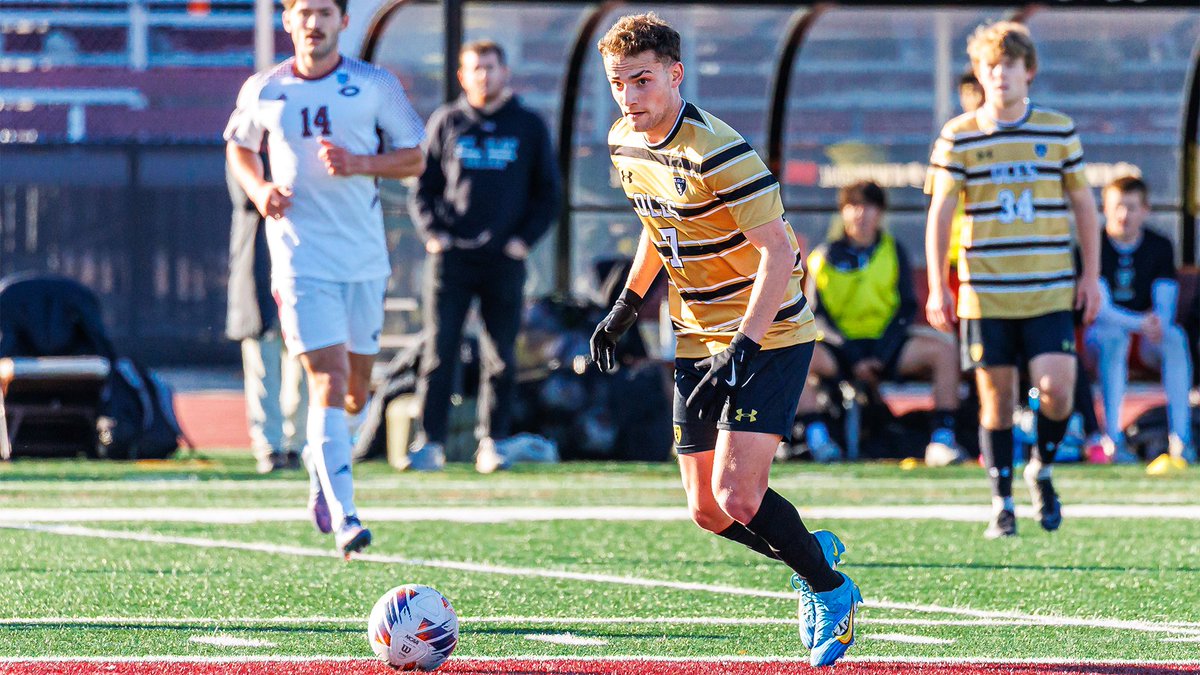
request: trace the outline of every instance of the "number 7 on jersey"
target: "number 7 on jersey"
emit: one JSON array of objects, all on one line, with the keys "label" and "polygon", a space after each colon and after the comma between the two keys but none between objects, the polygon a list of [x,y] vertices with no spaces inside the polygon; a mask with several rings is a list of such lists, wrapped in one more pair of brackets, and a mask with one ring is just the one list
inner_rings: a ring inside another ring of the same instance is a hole
[{"label": "number 7 on jersey", "polygon": [[671,266],[678,269],[684,266],[679,254],[679,242],[677,228],[664,228],[659,230],[665,240],[670,248],[671,254],[669,261]]}]

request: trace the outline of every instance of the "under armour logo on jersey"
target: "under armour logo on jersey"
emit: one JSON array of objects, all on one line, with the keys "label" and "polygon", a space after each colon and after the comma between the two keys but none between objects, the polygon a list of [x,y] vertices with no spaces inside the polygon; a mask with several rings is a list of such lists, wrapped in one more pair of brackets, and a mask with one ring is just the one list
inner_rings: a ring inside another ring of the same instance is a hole
[{"label": "under armour logo on jersey", "polygon": [[633,183],[633,173],[630,169],[630,171],[619,171],[622,182],[627,183]]},{"label": "under armour logo on jersey", "polygon": [[687,184],[685,179],[681,177],[676,176],[674,179],[674,185],[677,192],[680,196],[684,195],[686,191]]},{"label": "under armour logo on jersey", "polygon": [[756,422],[757,409],[751,409],[748,413],[744,413],[743,408],[736,409],[735,417],[735,421],[740,422],[744,419],[750,422]]},{"label": "under armour logo on jersey", "polygon": [[339,94],[347,97],[351,97],[355,96],[360,93],[360,89],[356,86],[352,85],[348,85],[343,87],[339,90]]}]

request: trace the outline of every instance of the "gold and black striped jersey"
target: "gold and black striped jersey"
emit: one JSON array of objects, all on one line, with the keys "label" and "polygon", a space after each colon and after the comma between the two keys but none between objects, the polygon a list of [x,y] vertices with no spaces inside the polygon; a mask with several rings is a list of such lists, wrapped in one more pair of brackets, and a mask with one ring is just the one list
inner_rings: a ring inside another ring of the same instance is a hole
[{"label": "gold and black striped jersey", "polygon": [[[645,227],[650,240],[661,257],[671,282],[670,311],[678,342],[676,357],[701,358],[723,351],[737,332],[745,315],[761,256],[743,232],[784,216],[778,182],[748,143],[726,123],[685,101],[672,130],[661,144],[647,145],[643,134],[633,130],[623,116],[608,133],[610,154],[625,193]],[[787,347],[814,339],[813,315],[802,292],[803,271],[796,237],[788,225],[788,237],[797,258],[784,298],[762,343],[764,349]]]},{"label": "gold and black striped jersey", "polygon": [[964,209],[959,245],[959,290],[957,313],[962,318],[1023,318],[1072,309],[1075,284],[1067,191],[1087,186],[1082,147],[1072,120],[1064,114],[1030,105],[1024,118],[1014,123],[998,123],[981,110],[956,117],[945,125],[933,147],[925,189],[930,195],[936,190],[959,193]]}]

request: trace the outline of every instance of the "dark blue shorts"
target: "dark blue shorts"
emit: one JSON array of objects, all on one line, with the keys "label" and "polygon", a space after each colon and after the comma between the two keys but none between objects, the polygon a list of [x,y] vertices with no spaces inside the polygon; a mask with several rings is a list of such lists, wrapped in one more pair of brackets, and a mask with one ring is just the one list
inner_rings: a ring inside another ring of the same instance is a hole
[{"label": "dark blue shorts", "polygon": [[960,322],[962,366],[964,370],[992,366],[1021,366],[1040,354],[1057,353],[1074,354],[1076,349],[1074,319],[1071,311],[1059,311],[1039,316],[1015,319],[996,318],[964,319]]},{"label": "dark blue shorts", "polygon": [[814,347],[814,342],[805,342],[794,346],[762,351],[750,362],[750,377],[737,393],[736,398],[725,405],[717,421],[701,421],[695,412],[686,409],[685,402],[705,372],[696,369],[694,364],[703,359],[677,358],[675,362],[673,417],[675,447],[679,455],[714,450],[719,430],[746,431],[778,435],[789,441],[799,401],[805,384]]}]

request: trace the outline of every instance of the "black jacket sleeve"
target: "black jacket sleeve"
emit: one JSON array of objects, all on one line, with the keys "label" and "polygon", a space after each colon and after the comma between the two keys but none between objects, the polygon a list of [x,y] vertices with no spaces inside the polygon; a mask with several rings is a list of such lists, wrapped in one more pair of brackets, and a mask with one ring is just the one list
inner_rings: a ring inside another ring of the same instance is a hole
[{"label": "black jacket sleeve", "polygon": [[438,109],[427,122],[426,140],[422,149],[425,161],[425,170],[418,179],[416,188],[411,191],[409,201],[409,213],[416,230],[424,241],[436,235],[450,232],[450,223],[446,222],[447,210],[444,205],[446,178],[442,165],[442,159],[444,154],[445,128],[449,122],[449,116],[444,109]]},{"label": "black jacket sleeve", "polygon": [[900,297],[900,303],[894,316],[877,343],[875,356],[886,364],[896,358],[908,337],[908,330],[916,315],[917,305],[912,277],[912,269],[905,250],[897,241],[895,245],[898,267],[897,291]]},{"label": "black jacket sleeve", "polygon": [[560,179],[556,157],[546,125],[536,113],[529,112],[531,124],[535,130],[536,152],[535,165],[531,167],[529,197],[527,201],[526,211],[516,235],[532,248],[545,233],[558,213],[561,201],[561,190]]}]

